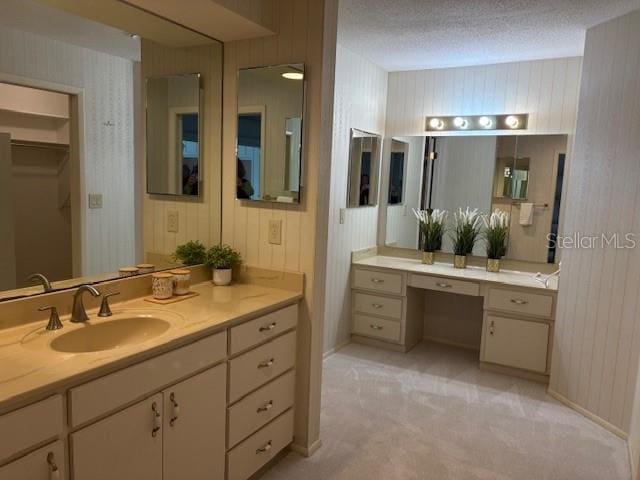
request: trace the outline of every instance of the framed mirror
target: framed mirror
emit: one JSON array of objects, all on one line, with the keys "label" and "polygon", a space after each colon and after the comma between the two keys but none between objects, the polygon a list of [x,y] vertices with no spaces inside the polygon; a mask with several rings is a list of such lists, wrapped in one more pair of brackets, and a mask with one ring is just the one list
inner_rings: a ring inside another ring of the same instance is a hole
[{"label": "framed mirror", "polygon": [[[505,135],[491,136],[393,137],[387,172],[389,185],[384,232],[386,245],[395,247],[417,249],[419,241],[417,223],[411,209],[443,209],[449,212],[447,230],[453,229],[453,213],[460,208],[477,208],[485,214],[497,209],[508,212],[510,218],[507,259],[547,263],[557,263],[556,252],[549,240],[558,234],[558,230],[567,143],[567,135]],[[406,171],[402,185],[402,197],[399,203],[397,194],[392,197],[393,184],[398,185],[401,150]],[[452,242],[448,235],[444,235],[442,252],[452,253]],[[484,242],[477,242],[473,255],[485,256]],[[437,154],[434,161],[424,161],[432,150]]]},{"label": "framed mirror", "polygon": [[381,152],[382,140],[380,135],[356,129],[351,129],[349,159],[348,191],[347,202],[347,207],[352,208],[374,206],[377,204],[378,182],[379,174],[378,176]]},{"label": "framed mirror", "polygon": [[299,203],[303,137],[304,85],[304,64],[282,65],[238,70],[237,121],[237,154],[236,198],[243,200],[288,203]]},{"label": "framed mirror", "polygon": [[199,197],[202,185],[200,154],[201,149],[200,92],[200,74],[191,74],[162,76],[146,78],[147,160],[147,194]]}]

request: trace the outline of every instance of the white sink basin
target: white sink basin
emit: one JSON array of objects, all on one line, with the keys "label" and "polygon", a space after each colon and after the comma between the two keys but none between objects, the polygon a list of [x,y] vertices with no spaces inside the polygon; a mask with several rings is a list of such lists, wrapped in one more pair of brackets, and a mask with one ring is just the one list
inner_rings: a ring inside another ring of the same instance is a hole
[{"label": "white sink basin", "polygon": [[65,353],[83,353],[104,351],[141,344],[162,335],[172,328],[183,323],[183,318],[171,312],[128,312],[122,311],[112,317],[93,319],[84,324],[75,324],[68,322],[64,322],[64,328],[60,330],[51,332],[41,328],[23,337],[22,344],[30,348],[46,348]]}]

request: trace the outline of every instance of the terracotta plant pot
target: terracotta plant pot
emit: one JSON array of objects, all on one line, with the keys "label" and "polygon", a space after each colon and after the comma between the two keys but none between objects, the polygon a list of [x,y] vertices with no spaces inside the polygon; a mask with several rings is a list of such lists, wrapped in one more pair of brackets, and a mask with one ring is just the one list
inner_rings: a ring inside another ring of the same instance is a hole
[{"label": "terracotta plant pot", "polygon": [[232,269],[213,269],[213,283],[218,286],[226,286],[230,284],[232,280]]},{"label": "terracotta plant pot", "polygon": [[496,273],[500,271],[500,260],[498,259],[487,259],[487,262],[486,271]]},{"label": "terracotta plant pot", "polygon": [[467,264],[467,259],[466,255],[454,255],[454,260],[453,264],[454,268],[462,269],[466,268]]},{"label": "terracotta plant pot", "polygon": [[429,265],[433,265],[435,261],[435,252],[429,252],[423,251],[422,254],[422,263],[425,264]]}]

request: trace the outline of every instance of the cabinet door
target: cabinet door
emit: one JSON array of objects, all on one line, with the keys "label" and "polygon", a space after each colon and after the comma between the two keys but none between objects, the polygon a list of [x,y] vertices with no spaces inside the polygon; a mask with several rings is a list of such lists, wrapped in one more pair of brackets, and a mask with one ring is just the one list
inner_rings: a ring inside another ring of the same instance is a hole
[{"label": "cabinet door", "polygon": [[0,468],[0,480],[63,480],[66,478],[65,473],[65,462],[64,447],[62,442],[57,441],[16,460]]},{"label": "cabinet door", "polygon": [[78,431],[71,435],[72,449],[72,468],[74,480],[122,480],[126,479],[145,480],[155,480],[162,479],[162,425],[163,399],[160,393]]},{"label": "cabinet door", "polygon": [[163,392],[165,412],[164,417],[164,473],[163,480],[224,480],[225,470],[226,402],[226,379],[227,367],[225,363],[195,376],[180,383]]},{"label": "cabinet door", "polygon": [[486,315],[484,329],[484,346],[483,361],[539,372],[546,372],[547,354],[549,330],[549,325],[545,323]]}]

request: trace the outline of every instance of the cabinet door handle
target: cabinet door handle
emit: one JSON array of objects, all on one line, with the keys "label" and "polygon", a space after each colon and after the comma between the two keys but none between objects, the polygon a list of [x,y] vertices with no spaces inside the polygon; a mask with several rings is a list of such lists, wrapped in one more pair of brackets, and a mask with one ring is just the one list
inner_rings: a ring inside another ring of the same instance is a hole
[{"label": "cabinet door handle", "polygon": [[258,369],[262,369],[270,367],[274,364],[275,359],[273,358],[269,359],[269,360],[261,362],[257,367]]},{"label": "cabinet door handle", "polygon": [[529,303],[527,300],[519,299],[511,299],[510,302],[519,305],[525,305]]},{"label": "cabinet door handle", "polygon": [[175,397],[175,393],[172,392],[170,395],[170,399],[172,406],[173,415],[170,420],[169,424],[173,427],[175,423],[178,419],[180,410],[179,409],[179,405],[176,400]]},{"label": "cabinet door handle", "polygon": [[272,331],[276,326],[276,322],[274,322],[267,326],[262,326],[259,328],[259,332],[270,331]]},{"label": "cabinet door handle", "polygon": [[378,303],[373,303],[371,304],[373,308],[378,309],[383,308],[383,305]]},{"label": "cabinet door handle", "polygon": [[492,337],[494,335],[495,331],[495,322],[493,320],[490,322],[489,329],[489,333]]},{"label": "cabinet door handle", "polygon": [[382,330],[383,328],[382,326],[374,324],[371,324],[370,327],[371,328],[375,330]]},{"label": "cabinet door handle", "polygon": [[59,468],[58,468],[56,463],[55,460],[55,456],[53,452],[49,452],[46,459],[49,466],[50,475],[50,480],[59,480],[60,476]]},{"label": "cabinet door handle", "polygon": [[152,430],[152,437],[156,437],[161,428],[161,414],[158,409],[157,403],[153,401],[152,406],[152,407],[154,426]]},{"label": "cabinet door handle", "polygon": [[257,413],[260,413],[269,411],[273,406],[273,400],[271,400],[266,403],[266,404],[262,406],[257,409]]},{"label": "cabinet door handle", "polygon": [[452,285],[450,284],[439,282],[435,285],[441,288],[452,288]]},{"label": "cabinet door handle", "polygon": [[384,280],[382,279],[373,277],[372,279],[371,277],[371,282],[378,284],[379,283],[384,283]]},{"label": "cabinet door handle", "polygon": [[269,451],[272,447],[272,442],[270,439],[264,446],[259,448],[256,450],[256,454],[264,453]]}]

